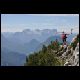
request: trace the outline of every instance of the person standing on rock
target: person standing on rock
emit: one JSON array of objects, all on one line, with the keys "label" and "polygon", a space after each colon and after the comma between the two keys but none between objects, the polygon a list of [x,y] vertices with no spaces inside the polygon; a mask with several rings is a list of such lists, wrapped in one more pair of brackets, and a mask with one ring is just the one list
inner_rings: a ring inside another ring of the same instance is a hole
[{"label": "person standing on rock", "polygon": [[61,35],[62,41],[63,41],[63,45],[66,45],[66,41],[67,35],[70,35],[65,33],[64,34],[64,30]]}]

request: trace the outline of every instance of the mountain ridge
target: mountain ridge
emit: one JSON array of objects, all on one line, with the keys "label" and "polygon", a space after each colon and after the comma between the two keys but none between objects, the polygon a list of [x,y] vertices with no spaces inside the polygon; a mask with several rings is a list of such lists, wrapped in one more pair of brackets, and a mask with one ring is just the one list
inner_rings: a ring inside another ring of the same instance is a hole
[{"label": "mountain ridge", "polygon": [[38,51],[39,52],[34,52],[34,54],[30,54],[30,55],[25,58],[27,58],[27,62],[26,62],[25,66],[79,66],[79,34],[75,37],[74,37],[70,44],[66,45],[59,45],[59,42],[53,41],[54,42],[50,42],[52,43],[47,46],[43,45],[42,50]]}]

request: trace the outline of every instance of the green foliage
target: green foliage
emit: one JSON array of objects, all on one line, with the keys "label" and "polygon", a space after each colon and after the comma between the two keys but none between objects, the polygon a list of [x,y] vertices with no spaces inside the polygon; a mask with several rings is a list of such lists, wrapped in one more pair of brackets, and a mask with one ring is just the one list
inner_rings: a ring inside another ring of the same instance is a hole
[{"label": "green foliage", "polygon": [[78,41],[79,43],[79,35],[78,33],[77,37],[73,43],[71,43],[71,48],[72,46],[74,51],[75,50],[75,46],[76,48]]},{"label": "green foliage", "polygon": [[46,47],[47,46],[43,45],[42,50],[36,53],[30,54],[27,59],[28,59],[26,65],[24,66],[58,66],[62,65],[60,58],[59,60],[58,57],[54,54],[56,53],[51,52],[51,49],[56,50],[58,49],[59,45],[58,43],[52,42],[51,44]]},{"label": "green foliage", "polygon": [[54,50],[57,50],[58,51],[60,43],[55,41],[53,42],[51,42],[51,43],[48,47]]},{"label": "green foliage", "polygon": [[39,52],[41,53],[36,53],[29,55],[28,61],[26,65],[29,66],[57,66],[61,65],[60,61],[58,60],[54,54],[49,53],[45,52],[47,53]]},{"label": "green foliage", "polygon": [[73,50],[75,50],[76,44],[77,43],[71,43],[71,45],[73,48]]},{"label": "green foliage", "polygon": [[44,54],[47,50],[47,47],[44,45],[43,44],[42,51]]}]

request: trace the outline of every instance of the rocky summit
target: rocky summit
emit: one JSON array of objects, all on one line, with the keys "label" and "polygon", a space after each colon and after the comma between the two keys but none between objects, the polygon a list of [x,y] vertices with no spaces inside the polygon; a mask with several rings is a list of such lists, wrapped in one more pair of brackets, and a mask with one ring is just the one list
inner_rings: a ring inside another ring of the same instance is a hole
[{"label": "rocky summit", "polygon": [[72,40],[70,44],[60,44],[60,42],[55,42],[57,41],[50,42],[52,43],[47,46],[43,45],[42,50],[38,52],[32,54],[28,56],[27,57],[27,63],[24,65],[29,66],[79,66],[79,34],[75,36]]},{"label": "rocky summit", "polygon": [[[67,47],[67,50],[62,55],[65,54],[65,56],[63,56],[63,58],[66,57],[66,62],[65,63],[64,66],[79,66],[79,41],[77,36],[75,38],[74,37],[70,45]],[[72,45],[72,44],[75,44],[75,45]],[[74,46],[75,46],[75,49]],[[77,40],[78,40],[78,41]],[[72,45],[72,46],[71,45]],[[71,47],[70,46],[71,46]],[[69,48],[70,47],[70,48]]]}]

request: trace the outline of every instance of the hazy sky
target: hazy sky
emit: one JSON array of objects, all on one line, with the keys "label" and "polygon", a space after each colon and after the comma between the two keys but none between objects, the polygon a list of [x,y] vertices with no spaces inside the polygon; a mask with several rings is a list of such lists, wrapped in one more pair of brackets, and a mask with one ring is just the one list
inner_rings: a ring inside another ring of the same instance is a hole
[{"label": "hazy sky", "polygon": [[67,32],[70,32],[70,29],[73,28],[74,28],[74,32],[79,32],[79,15],[77,14],[1,14],[1,32],[13,32],[22,31],[24,29],[57,29],[59,31],[63,31],[63,30]]}]

